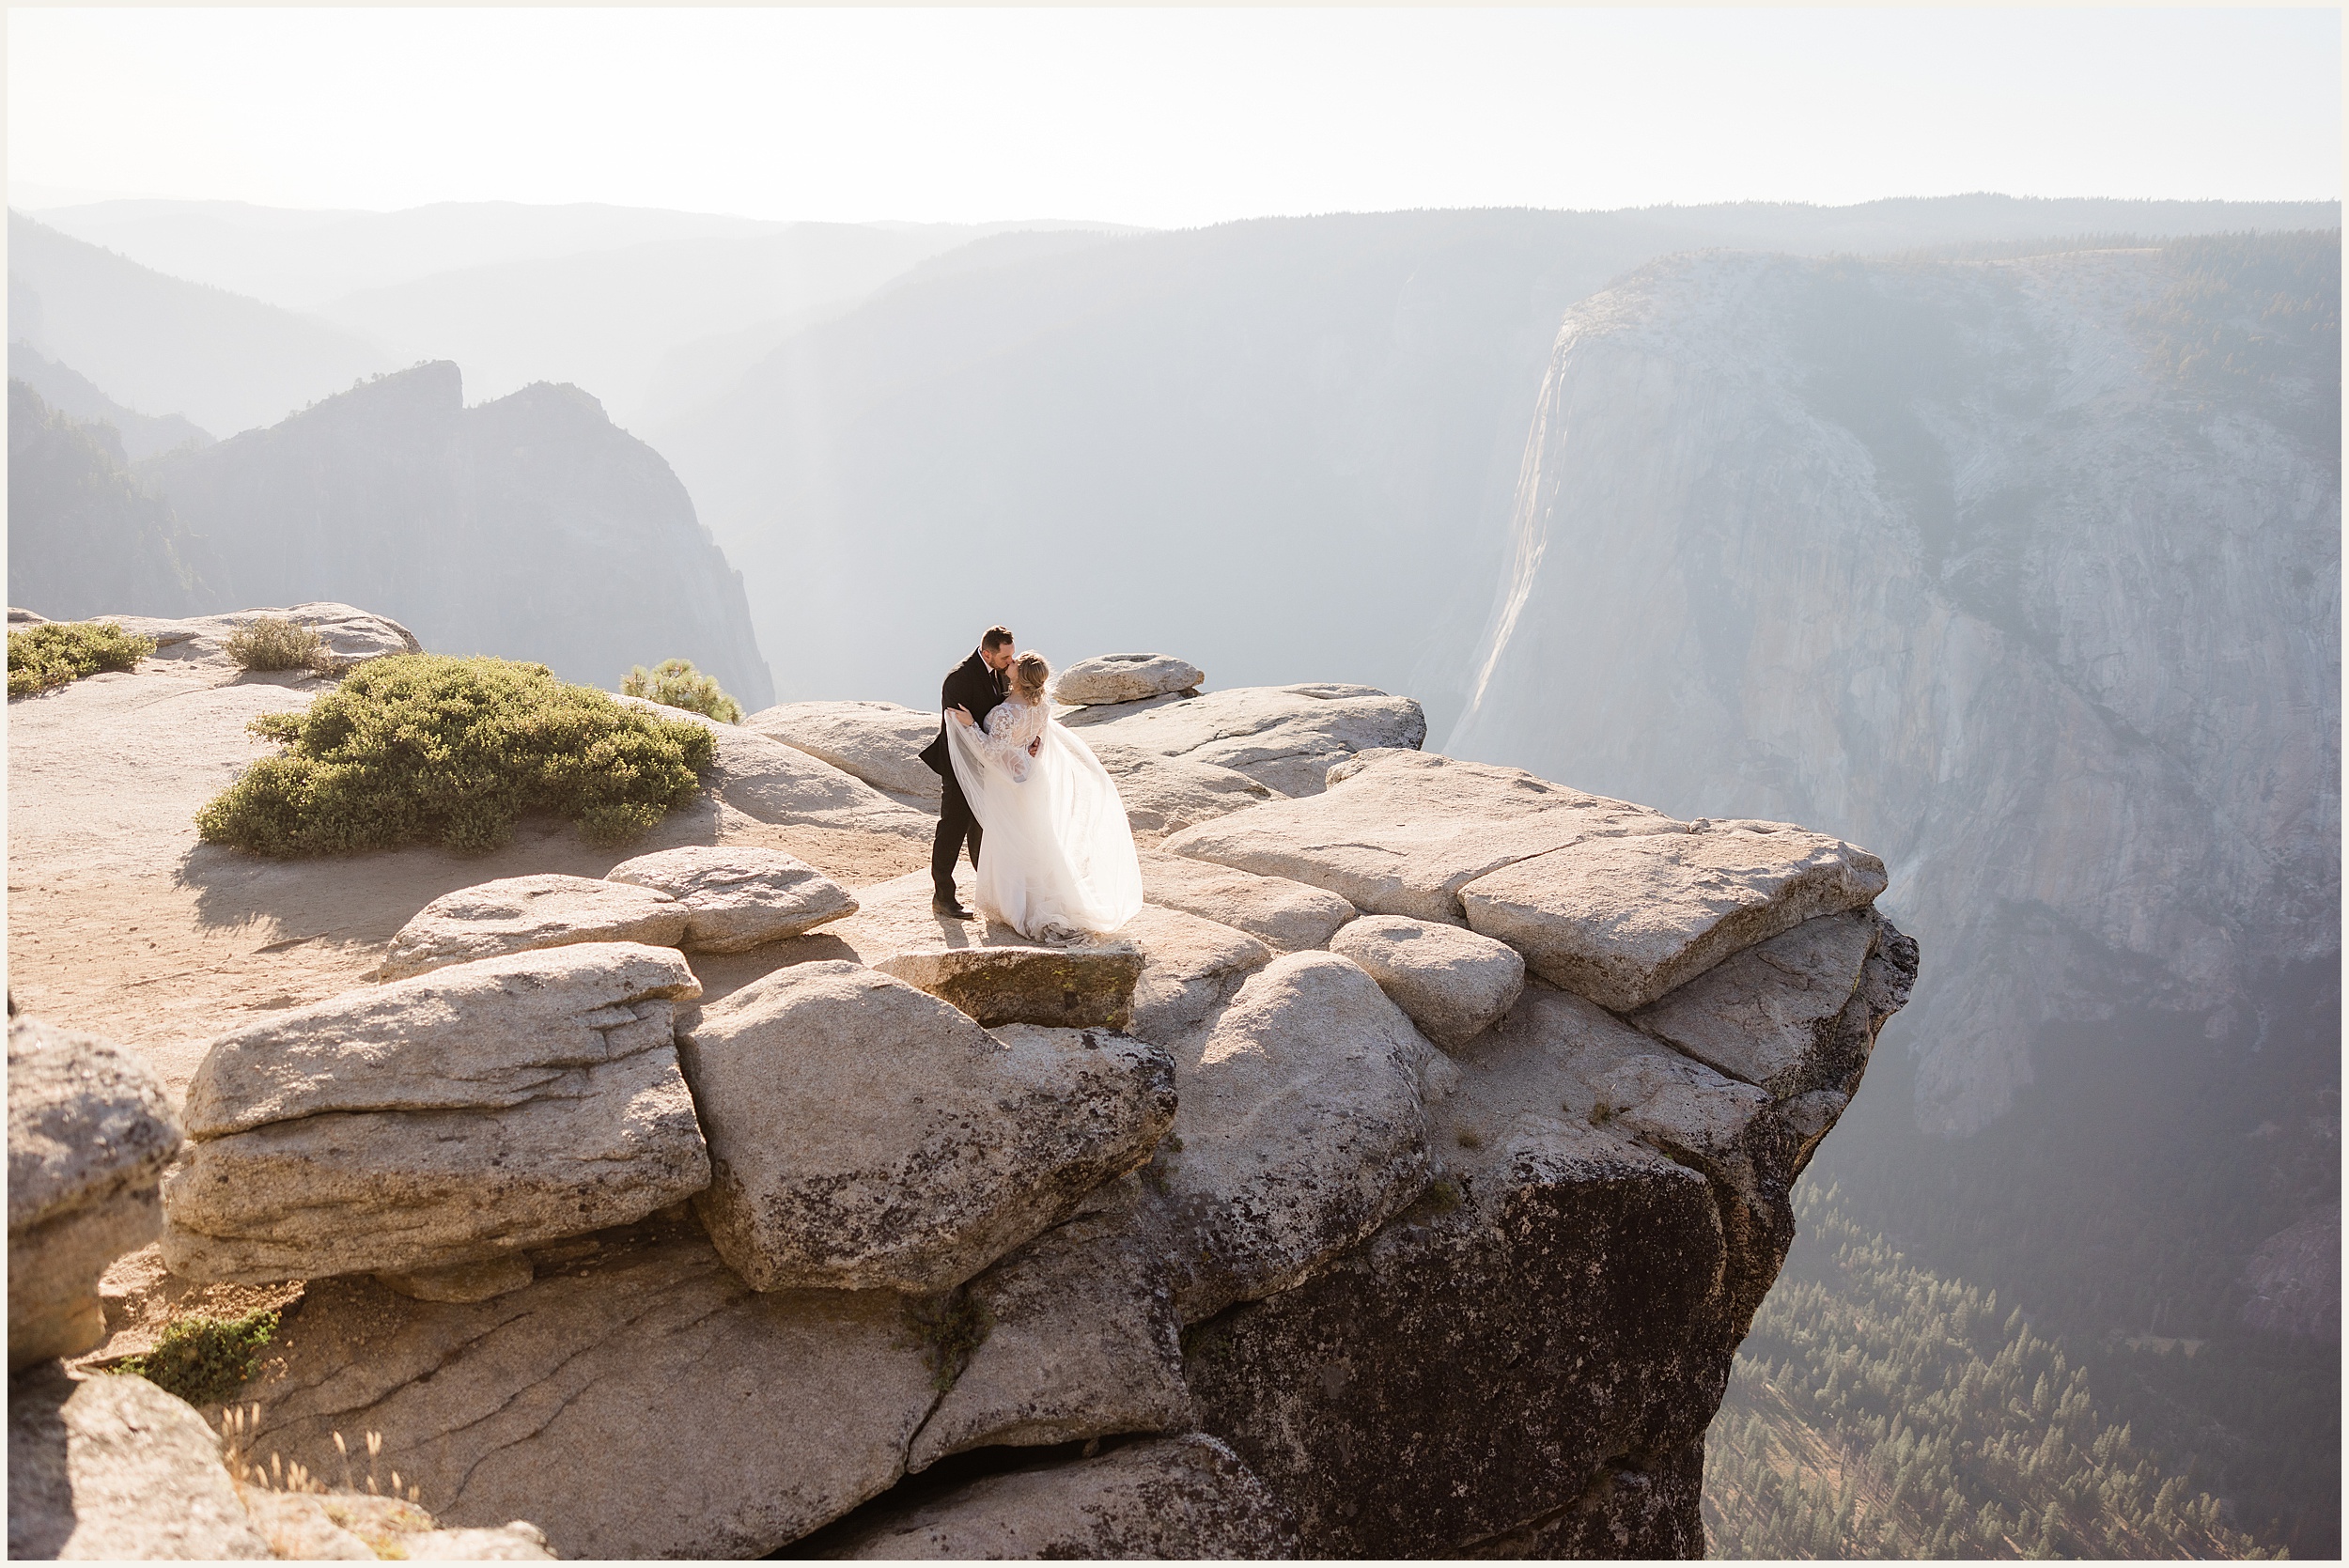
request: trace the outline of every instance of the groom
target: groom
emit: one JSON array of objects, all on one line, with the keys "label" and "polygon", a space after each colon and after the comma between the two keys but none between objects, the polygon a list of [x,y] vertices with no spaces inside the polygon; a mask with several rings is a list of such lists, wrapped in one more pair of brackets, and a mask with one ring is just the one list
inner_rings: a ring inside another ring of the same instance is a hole
[{"label": "groom", "polygon": [[973,867],[979,861],[982,831],[962,792],[947,751],[946,713],[957,706],[964,708],[979,725],[984,725],[990,711],[1005,698],[1006,673],[1017,657],[1012,631],[997,625],[984,632],[978,648],[947,675],[941,688],[940,733],[919,756],[942,780],[941,815],[934,838],[932,863],[934,912],[958,920],[974,918],[957,900],[954,880],[954,864],[966,837]]}]

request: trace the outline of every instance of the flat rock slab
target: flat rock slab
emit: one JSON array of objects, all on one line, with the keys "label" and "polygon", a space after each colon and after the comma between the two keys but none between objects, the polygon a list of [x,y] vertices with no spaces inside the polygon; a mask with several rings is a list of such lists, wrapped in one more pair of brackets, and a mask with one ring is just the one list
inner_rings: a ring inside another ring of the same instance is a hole
[{"label": "flat rock slab", "polygon": [[1144,851],[1140,856],[1147,902],[1176,909],[1253,935],[1278,952],[1304,951],[1327,946],[1338,929],[1358,915],[1354,906],[1333,893],[1285,877],[1263,876],[1178,855]]},{"label": "flat rock slab", "polygon": [[497,1257],[542,1241],[627,1222],[698,1192],[709,1180],[708,1158],[673,1046],[676,1002],[700,993],[683,956],[671,949],[596,942],[476,961],[354,992],[226,1034],[213,1043],[188,1093],[189,1158],[164,1183],[163,1259],[173,1272],[195,1279],[252,1281],[380,1271],[405,1275]]},{"label": "flat rock slab", "polygon": [[162,1085],[142,1063],[111,1041],[20,1017],[9,1020],[8,1041],[8,1351],[11,1371],[49,1358],[77,1354],[101,1343],[107,1331],[97,1287],[109,1264],[152,1241],[162,1223],[157,1187],[165,1166],[180,1146],[180,1134]]},{"label": "flat rock slab", "polygon": [[[1169,1041],[1229,999],[1248,972],[1271,960],[1273,950],[1247,932],[1176,909],[1149,904],[1116,932],[1090,946],[1141,950],[1144,966],[1135,986],[1129,1032],[1151,1041]],[[1031,945],[1026,938],[1006,925],[942,917],[931,911],[929,874],[921,871],[859,891],[860,912],[815,934],[807,943],[810,956],[849,956],[878,968],[903,955]],[[1059,951],[1086,952],[1082,945]]]},{"label": "flat rock slab", "polygon": [[1125,1029],[1131,1020],[1135,986],[1144,966],[1141,950],[1129,944],[1110,944],[1075,949],[987,946],[900,954],[873,966],[952,1004],[986,1028],[1022,1022],[1051,1027]]},{"label": "flat rock slab", "polygon": [[195,1409],[140,1377],[104,1374],[79,1381],[52,1366],[10,1378],[8,1531],[9,1559],[121,1560],[268,1560],[272,1553],[252,1524],[221,1457],[219,1439]]},{"label": "flat rock slab", "polygon": [[347,666],[391,655],[424,652],[416,637],[399,623],[336,601],[316,601],[281,609],[257,608],[212,616],[174,619],[107,615],[91,619],[118,623],[126,632],[156,639],[155,660],[234,666],[226,644],[247,625],[263,618],[288,620],[318,631],[328,652]]},{"label": "flat rock slab", "polygon": [[1137,834],[1163,836],[1280,797],[1272,788],[1239,771],[1190,757],[1170,757],[1138,747],[1090,735],[1083,739],[1115,783],[1131,830]]},{"label": "flat rock slab", "polygon": [[987,1335],[917,1437],[909,1456],[908,1470],[919,1471],[946,1455],[979,1447],[1048,1445],[1097,1436],[1183,1430],[1191,1424],[1190,1400],[1184,1382],[1178,1324],[1164,1257],[1135,1227],[1131,1211],[1141,1199],[1137,1179],[1129,1175],[1097,1192],[1076,1216],[1017,1249],[969,1282],[967,1297],[988,1326]]},{"label": "flat rock slab", "polygon": [[605,876],[611,882],[639,886],[676,899],[685,912],[684,946],[690,951],[737,953],[795,936],[854,913],[859,906],[847,891],[807,863],[783,851],[748,846],[688,846],[637,857],[615,864]]},{"label": "flat rock slab", "polygon": [[1121,704],[1188,691],[1204,684],[1205,672],[1185,660],[1165,654],[1109,654],[1081,660],[1057,674],[1053,691],[1059,702],[1079,705]]},{"label": "flat rock slab", "polygon": [[1291,1288],[1415,1200],[1432,1179],[1420,1075],[1433,1049],[1367,974],[1349,961],[1326,953],[1282,956],[1248,979],[1228,1006],[1174,1047],[1181,1100],[1172,1137],[1152,1162],[1178,1232],[1177,1301],[1185,1322],[1199,1322],[1231,1303]]},{"label": "flat rock slab", "polygon": [[781,826],[816,826],[927,840],[934,831],[935,819],[881,793],[870,784],[799,749],[742,726],[723,723],[693,711],[619,695],[614,700],[671,721],[696,723],[709,729],[717,739],[717,764],[705,778],[707,789],[720,801],[757,822]]},{"label": "flat rock slab", "polygon": [[918,755],[939,734],[940,714],[879,701],[825,701],[785,704],[758,711],[742,721],[741,726],[795,748],[888,794],[936,802],[941,798],[941,779]]},{"label": "flat rock slab", "polygon": [[1782,824],[1733,822],[1705,825],[1695,831],[1585,841],[1501,868],[1462,887],[1460,896],[1471,928],[1515,946],[1540,977],[1621,1013],[1642,1007],[1737,952],[1813,918],[1870,904],[1888,885],[1878,858],[1836,838]]},{"label": "flat rock slab", "polygon": [[1867,1000],[1857,995],[1863,968],[1875,946],[1880,921],[1871,908],[1811,919],[1727,959],[1628,1018],[1634,1026],[1702,1063],[1781,1099],[1823,1089],[1848,1094],[1867,1060],[1873,1035]]},{"label": "flat rock slab", "polygon": [[1088,1460],[983,1479],[933,1500],[887,1512],[829,1544],[824,1555],[843,1559],[921,1560],[984,1558],[1245,1560],[1287,1558],[1298,1554],[1295,1529],[1285,1511],[1230,1449],[1213,1437],[1196,1435],[1135,1442]]},{"label": "flat rock slab", "polygon": [[1462,1046],[1508,1011],[1524,987],[1524,958],[1505,944],[1451,925],[1396,916],[1362,916],[1334,934],[1330,951],[1354,962],[1369,973],[1432,1042],[1448,1049]]},{"label": "flat rock slab", "polygon": [[1367,687],[1334,684],[1307,684],[1283,687],[1239,688],[1186,698],[1153,698],[1140,704],[1087,706],[1062,717],[1063,723],[1084,730],[1087,742],[1101,739],[1237,770],[1288,797],[1320,794],[1330,768],[1361,751],[1385,748],[1417,749],[1425,739],[1425,721],[1418,703]]},{"label": "flat rock slab", "polygon": [[687,928],[687,910],[667,893],[603,879],[556,874],[537,874],[498,879],[447,893],[427,905],[398,931],[377,975],[382,980],[401,979],[455,964],[513,953],[585,942],[627,941],[657,946],[677,946]]},{"label": "flat rock slab", "polygon": [[715,1177],[695,1204],[722,1255],[756,1288],[943,1290],[960,1283],[1068,1213],[1084,1193],[1144,1161],[1174,1114],[1173,1066],[1163,1051],[1114,1032],[1010,1026],[991,1033],[954,1006],[886,973],[831,959],[781,969],[701,1012],[678,1048],[711,1148]]},{"label": "flat rock slab", "polygon": [[1408,751],[1383,751],[1358,757],[1337,768],[1337,783],[1311,799],[1276,802],[1188,830],[1164,841],[1162,851],[1323,888],[1365,911],[1465,925],[1459,889],[1508,864],[1586,839],[1683,831],[1685,825],[1658,812],[1548,783],[1527,772]]},{"label": "flat rock slab", "polygon": [[535,1253],[536,1283],[478,1304],[418,1303],[355,1278],[317,1284],[268,1348],[245,1396],[262,1408],[252,1448],[337,1475],[336,1431],[354,1448],[366,1431],[382,1434],[381,1469],[397,1468],[443,1526],[493,1529],[520,1517],[534,1521],[563,1558],[754,1558],[772,1551],[895,1483],[906,1448],[938,1396],[901,1300],[891,1293],[754,1293],[689,1226],[654,1223]]}]

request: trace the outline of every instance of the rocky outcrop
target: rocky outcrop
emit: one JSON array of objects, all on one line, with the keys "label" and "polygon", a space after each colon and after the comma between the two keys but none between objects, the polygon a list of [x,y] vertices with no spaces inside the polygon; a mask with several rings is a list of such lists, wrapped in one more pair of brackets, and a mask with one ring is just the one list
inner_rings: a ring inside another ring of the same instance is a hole
[{"label": "rocky outcrop", "polygon": [[1504,943],[1451,926],[1393,916],[1367,916],[1350,923],[1330,939],[1330,949],[1368,972],[1431,1041],[1447,1049],[1459,1048],[1509,1010],[1524,988],[1525,958]]},{"label": "rocky outcrop", "polygon": [[163,1258],[173,1272],[198,1279],[262,1281],[376,1270],[404,1274],[491,1259],[545,1241],[631,1220],[689,1197],[708,1185],[711,1168],[672,1041],[677,1002],[699,995],[699,985],[676,951],[599,942],[482,960],[359,991],[224,1036],[212,1045],[187,1096],[189,1160],[165,1182]]},{"label": "rocky outcrop", "polygon": [[8,1039],[8,1352],[11,1372],[41,1359],[86,1351],[105,1339],[105,1319],[97,1290],[101,1277],[117,1257],[147,1245],[162,1225],[157,1188],[164,1167],[180,1146],[180,1137],[161,1085],[132,1056],[108,1041],[11,1017]]},{"label": "rocky outcrop", "polygon": [[879,701],[793,702],[765,708],[741,721],[743,726],[805,753],[888,794],[905,800],[934,804],[941,798],[942,781],[917,754],[937,737],[940,715]]},{"label": "rocky outcrop", "polygon": [[990,1033],[951,1004],[881,972],[842,961],[817,961],[781,970],[701,1012],[678,1045],[710,1144],[713,1178],[694,1204],[725,1261],[759,1290],[885,1288],[916,1293],[951,1289],[1066,1214],[1090,1190],[1144,1160],[1174,1113],[1173,1074],[1163,1053],[1112,1032],[1010,1025]]},{"label": "rocky outcrop", "polygon": [[1184,660],[1163,654],[1113,654],[1085,659],[1060,671],[1054,681],[1054,694],[1059,702],[1073,705],[1112,705],[1144,701],[1158,696],[1191,692],[1205,682],[1205,672]]},{"label": "rocky outcrop", "polygon": [[790,938],[855,912],[857,902],[840,886],[796,857],[780,851],[745,846],[690,846],[632,858],[606,872],[607,881],[642,887],[675,900],[686,918],[681,945],[690,952],[739,953]]},{"label": "rocky outcrop", "polygon": [[1216,765],[1253,779],[1283,796],[1319,794],[1330,767],[1359,752],[1386,748],[1415,749],[1423,742],[1427,726],[1418,703],[1367,687],[1337,684],[1309,684],[1286,687],[1233,689],[1194,697],[1159,697],[1141,702],[1082,707],[1063,717],[1062,722],[1081,731],[1088,743],[1112,742],[1169,757]]},{"label": "rocky outcrop", "polygon": [[451,965],[519,952],[589,942],[629,942],[661,946],[681,945],[689,924],[686,909],[668,893],[602,879],[543,873],[491,881],[445,894],[428,904],[394,937],[391,949],[377,973],[384,980],[401,979]]},{"label": "rocky outcrop", "polygon": [[[1916,949],[1860,900],[1770,934],[1819,876],[1780,876],[1751,916],[1709,860],[1676,904],[1636,877],[1533,873],[1622,847],[1668,857],[1708,836],[1816,849],[1799,830],[1688,824],[1513,773],[1390,748],[1342,753],[1320,795],[1261,801],[1189,831],[1237,861],[1152,854],[1143,911],[1112,937],[1042,950],[1001,927],[938,917],[904,807],[810,754],[717,724],[775,822],[711,800],[653,851],[655,893],[689,906],[706,870],[805,869],[796,855],[890,854],[842,919],[736,952],[576,941],[368,981],[399,921],[481,868],[419,853],[381,859],[422,888],[346,957],[341,994],[268,1012],[214,1039],[186,1100],[194,1148],[167,1184],[165,1243],[108,1271],[109,1357],[140,1353],[188,1312],[283,1314],[240,1397],[250,1448],[326,1477],[365,1435],[450,1531],[495,1531],[528,1517],[567,1555],[708,1556],[984,1547],[1423,1556],[1512,1550],[1665,1551],[1695,1542],[1699,1443],[1735,1344],[1792,1233],[1787,1187],[1841,1111],[1915,970]],[[1645,930],[1657,907],[1685,920],[1666,994],[1620,1013],[1539,977],[1559,932]],[[366,1522],[302,1501],[268,1502],[270,1540],[336,1556]],[[626,870],[550,831],[501,851],[494,873],[590,875]],[[1505,870],[1541,918],[1501,941],[1468,928],[1477,887]],[[247,715],[184,662],[116,679],[216,703],[224,731]]]},{"label": "rocky outcrop", "polygon": [[151,638],[157,644],[154,660],[226,671],[237,667],[226,645],[242,628],[261,618],[288,620],[318,633],[328,656],[345,668],[385,656],[424,651],[415,635],[397,622],[337,601],[310,601],[281,608],[255,608],[228,613],[179,618],[155,618],[135,615],[113,616],[131,634]]},{"label": "rocky outcrop", "polygon": [[1056,1468],[989,1477],[928,1502],[888,1511],[843,1536],[825,1555],[848,1559],[918,1560],[975,1558],[1252,1560],[1295,1556],[1295,1532],[1279,1503],[1224,1445],[1208,1436],[1193,1436],[1137,1443]]},{"label": "rocky outcrop", "polygon": [[[1429,1112],[1442,1173],[1414,1206],[1299,1286],[1234,1309],[1189,1334],[1185,1370],[1203,1419],[1297,1514],[1306,1553],[1379,1556],[1575,1551],[1619,1557],[1690,1553],[1703,1541],[1697,1512],[1704,1429],[1714,1414],[1730,1356],[1780,1265],[1793,1224],[1784,1193],[1806,1151],[1794,1126],[1803,1107],[1722,1079],[1578,998],[1532,982],[1510,1015],[1461,1050],[1458,1087]],[[1879,1028],[1914,973],[1914,945],[1884,941],[1869,962],[1870,1028]]]}]

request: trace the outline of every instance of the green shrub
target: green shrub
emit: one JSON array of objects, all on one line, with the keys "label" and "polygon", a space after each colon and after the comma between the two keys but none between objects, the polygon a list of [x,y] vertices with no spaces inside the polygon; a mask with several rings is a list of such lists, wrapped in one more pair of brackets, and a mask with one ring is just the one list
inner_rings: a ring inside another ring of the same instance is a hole
[{"label": "green shrub", "polygon": [[254,1358],[279,1327],[279,1312],[270,1309],[231,1320],[194,1315],[168,1325],[151,1352],[126,1359],[114,1370],[141,1376],[193,1405],[226,1402],[241,1388],[249,1374]]},{"label": "green shrub", "polygon": [[225,643],[226,650],[239,666],[251,671],[307,670],[326,677],[340,675],[344,668],[315,629],[285,618],[260,617],[241,627]]},{"label": "green shrub", "polygon": [[722,722],[739,723],[744,715],[739,704],[723,691],[714,677],[698,672],[689,660],[668,660],[649,671],[640,665],[633,667],[621,685],[624,694],[697,712]]},{"label": "green shrub", "polygon": [[631,710],[606,693],[559,681],[544,666],[487,658],[459,659],[422,654],[387,657],[363,665],[301,712],[266,715],[248,724],[252,734],[288,745],[288,753],[261,760],[196,815],[202,839],[279,858],[347,853],[427,843],[474,853],[505,844],[521,815],[540,811],[575,822],[592,842],[614,845],[638,834],[695,795],[699,774],[715,761],[715,737],[703,726]]},{"label": "green shrub", "polygon": [[51,623],[8,633],[8,695],[12,698],[46,691],[101,671],[129,671],[157,647],[153,639],[128,635],[115,623]]}]

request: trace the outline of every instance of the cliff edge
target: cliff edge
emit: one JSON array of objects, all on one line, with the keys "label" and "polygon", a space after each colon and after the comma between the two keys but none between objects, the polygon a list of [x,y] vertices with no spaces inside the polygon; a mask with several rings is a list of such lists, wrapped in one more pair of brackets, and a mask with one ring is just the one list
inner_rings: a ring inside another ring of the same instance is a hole
[{"label": "cliff edge", "polygon": [[[454,1530],[531,1522],[560,1556],[1699,1556],[1702,1441],[1739,1342],[1793,1235],[1788,1188],[1842,1112],[1917,971],[1917,948],[1875,910],[1885,867],[1863,848],[1782,822],[1683,820],[1506,769],[1422,753],[1418,705],[1359,686],[1204,690],[1195,665],[1160,660],[1182,686],[1065,713],[1136,801],[1148,903],[1114,935],[1059,949],[930,912],[925,813],[866,779],[901,779],[908,727],[885,704],[797,705],[723,726],[704,798],[624,851],[596,851],[551,826],[473,860],[424,849],[262,866],[194,843],[186,815],[260,749],[242,723],[318,682],[241,675],[194,632],[166,659],[11,704],[11,961],[18,1000],[54,1023],[112,1031],[189,1141],[160,1181],[161,1240],[47,1294],[53,1340],[86,1372],[146,1350],[173,1317],[243,1290],[282,1304],[282,1322],[235,1398],[239,1450],[332,1478],[363,1445]],[[364,658],[370,618],[335,605],[337,634]]]}]

